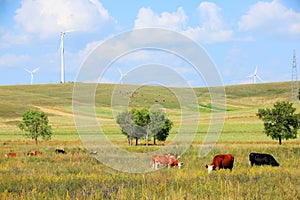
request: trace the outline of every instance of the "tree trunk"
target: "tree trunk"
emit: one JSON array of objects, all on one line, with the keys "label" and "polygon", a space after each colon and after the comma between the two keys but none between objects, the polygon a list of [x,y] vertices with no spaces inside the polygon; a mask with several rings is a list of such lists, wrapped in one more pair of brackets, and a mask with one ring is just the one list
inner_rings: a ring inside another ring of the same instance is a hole
[{"label": "tree trunk", "polygon": [[136,138],[136,147],[138,144],[138,138],[136,136],[135,140]]},{"label": "tree trunk", "polygon": [[155,135],[153,136],[154,140],[154,145],[156,145],[156,139]]},{"label": "tree trunk", "polygon": [[283,144],[282,143],[282,139],[279,135],[279,145]]},{"label": "tree trunk", "polygon": [[148,146],[148,144],[149,138],[147,133],[146,138],[146,146]]}]

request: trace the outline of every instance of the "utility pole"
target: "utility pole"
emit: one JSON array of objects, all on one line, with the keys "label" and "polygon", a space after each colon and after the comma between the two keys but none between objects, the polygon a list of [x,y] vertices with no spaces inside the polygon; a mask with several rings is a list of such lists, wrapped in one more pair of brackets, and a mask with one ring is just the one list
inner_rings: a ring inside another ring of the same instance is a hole
[{"label": "utility pole", "polygon": [[294,49],[293,53],[292,70],[292,80],[291,85],[292,83],[291,88],[291,97],[290,102],[297,103],[299,102],[299,90],[297,77],[297,73],[296,58],[296,54]]}]

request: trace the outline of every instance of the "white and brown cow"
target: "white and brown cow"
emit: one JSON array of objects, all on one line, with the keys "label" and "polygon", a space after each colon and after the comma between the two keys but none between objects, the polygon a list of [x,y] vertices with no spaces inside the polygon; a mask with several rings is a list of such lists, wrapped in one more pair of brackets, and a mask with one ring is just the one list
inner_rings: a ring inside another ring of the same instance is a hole
[{"label": "white and brown cow", "polygon": [[38,151],[30,151],[32,152],[28,152],[27,155],[30,156],[35,156],[42,155],[42,152]]},{"label": "white and brown cow", "polygon": [[166,156],[173,157],[177,159],[181,158],[180,157],[180,155],[179,154],[169,153],[167,154],[163,154]]},{"label": "white and brown cow", "polygon": [[179,169],[183,164],[183,163],[178,161],[177,159],[178,157],[178,153],[177,155],[171,154],[165,154],[163,155],[153,155],[152,158],[152,167],[156,169],[158,169],[158,166],[164,166],[173,167],[178,166]]}]

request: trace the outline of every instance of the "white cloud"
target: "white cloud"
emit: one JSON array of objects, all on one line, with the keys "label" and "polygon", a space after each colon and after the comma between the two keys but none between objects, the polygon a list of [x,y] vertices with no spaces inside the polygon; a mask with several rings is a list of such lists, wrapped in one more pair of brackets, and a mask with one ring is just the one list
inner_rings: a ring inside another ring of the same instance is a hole
[{"label": "white cloud", "polygon": [[137,18],[135,21],[135,28],[150,27],[160,27],[169,28],[175,30],[181,30],[186,25],[187,17],[184,12],[183,8],[179,7],[176,12],[171,13],[165,12],[164,12],[159,15],[155,13],[149,8],[141,8],[138,13]]},{"label": "white cloud", "polygon": [[1,35],[3,36],[0,36],[0,48],[6,48],[11,46],[12,45],[21,45],[26,44],[33,38],[30,35],[26,34],[19,34],[6,32]]},{"label": "white cloud", "polygon": [[168,28],[173,30],[178,31],[193,39],[204,43],[208,43],[221,42],[233,40],[233,30],[229,29],[220,14],[221,9],[214,3],[208,2],[202,2],[197,9],[199,13],[200,20],[202,24],[196,27],[187,27],[187,22],[188,18],[185,14],[183,8],[179,7],[176,12],[171,13],[165,12],[158,14],[154,13],[150,8],[140,8],[139,12],[135,21],[135,28],[148,27],[159,27]]},{"label": "white cloud", "polygon": [[203,28],[207,29],[205,30],[209,30],[218,31],[224,29],[225,25],[221,16],[219,13],[221,10],[221,8],[217,7],[218,6],[214,3],[210,2],[203,2],[201,3],[200,3],[198,8],[197,9],[200,15],[201,15],[201,19],[203,23]]},{"label": "white cloud", "polygon": [[223,42],[233,40],[233,30],[229,29],[220,14],[221,8],[218,7],[215,3],[209,2],[201,2],[197,10],[199,13],[202,24],[201,26],[197,27],[190,27],[186,30],[184,31],[184,35],[185,34],[193,39],[206,43]]},{"label": "white cloud", "polygon": [[233,40],[233,31],[231,30],[224,30],[214,31],[208,30],[202,27],[198,27],[194,28],[190,27],[182,32],[184,33],[184,34],[193,39],[197,41],[199,41],[203,43],[209,43],[224,42],[228,41]]},{"label": "white cloud", "polygon": [[78,29],[82,31],[92,31],[102,26],[106,23],[113,20],[110,16],[107,10],[103,7],[101,3],[96,0],[88,0],[90,1],[82,0],[51,0],[47,1],[43,0],[23,0],[20,8],[16,10],[15,20],[18,28],[22,29],[30,33],[35,33],[42,37],[47,37],[53,34],[56,34],[61,31],[73,29]]},{"label": "white cloud", "polygon": [[273,34],[285,35],[294,36],[300,36],[300,14],[291,9],[284,7],[279,1],[275,0],[271,2],[259,2],[250,7],[247,14],[243,15],[238,23],[240,31],[249,31],[258,30],[267,32]]},{"label": "white cloud", "polygon": [[26,55],[21,55],[9,54],[5,54],[0,56],[0,67],[14,67],[24,63],[29,60],[29,57]]},{"label": "white cloud", "polygon": [[79,52],[79,55],[82,60],[85,60],[99,45],[104,41],[95,41],[88,43],[85,47],[85,48]]}]

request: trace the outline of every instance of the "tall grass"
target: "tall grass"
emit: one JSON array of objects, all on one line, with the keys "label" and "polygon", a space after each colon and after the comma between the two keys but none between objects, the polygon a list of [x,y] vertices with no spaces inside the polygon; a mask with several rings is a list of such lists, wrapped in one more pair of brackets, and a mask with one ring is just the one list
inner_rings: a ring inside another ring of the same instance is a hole
[{"label": "tall grass", "polygon": [[[24,155],[14,158],[0,158],[0,199],[7,199],[131,199],[267,199],[300,199],[299,186],[300,182],[299,157],[300,150],[299,143],[295,142],[280,146],[270,143],[258,145],[246,144],[220,144],[204,158],[198,158],[199,145],[194,145],[180,158],[184,163],[183,169],[173,168],[165,168],[155,172],[142,174],[131,174],[113,170],[100,163],[83,148],[79,142],[71,142],[54,141],[41,143],[39,149],[43,151],[43,155],[36,157],[28,157]],[[215,171],[209,175],[204,166],[210,163],[213,156],[218,153],[233,153],[235,157],[235,164],[232,172],[225,170]],[[264,166],[258,167],[250,167],[248,163],[248,154],[253,151],[266,152],[272,154],[280,164],[280,168]],[[34,142],[17,141],[1,144],[1,155],[13,147],[15,151],[35,149]],[[67,146],[68,155],[56,155],[53,150],[58,146]],[[143,152],[143,147],[130,147],[139,149]]]}]

